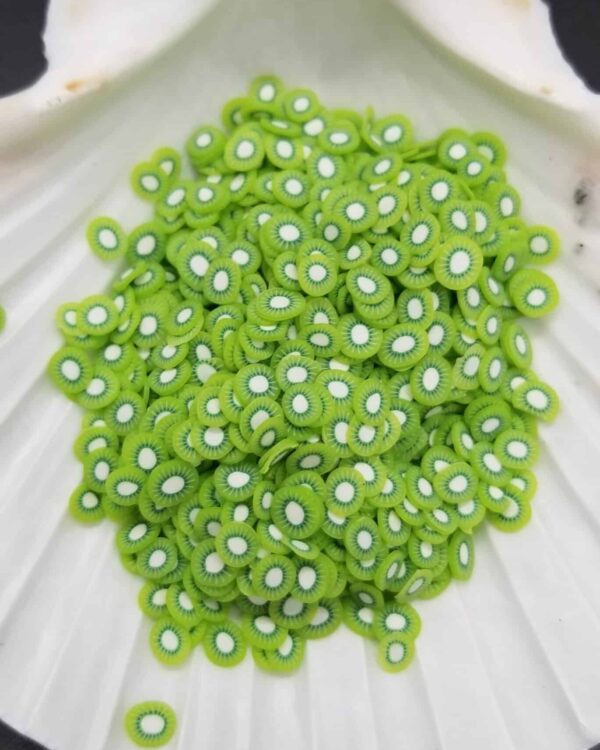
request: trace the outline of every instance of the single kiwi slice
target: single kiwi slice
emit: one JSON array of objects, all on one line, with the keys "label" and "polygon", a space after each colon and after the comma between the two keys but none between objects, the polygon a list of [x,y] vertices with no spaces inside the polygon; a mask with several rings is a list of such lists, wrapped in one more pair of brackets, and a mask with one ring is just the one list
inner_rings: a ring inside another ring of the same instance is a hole
[{"label": "single kiwi slice", "polygon": [[391,633],[384,636],[378,640],[377,655],[377,659],[378,663],[384,671],[395,673],[402,671],[408,667],[414,657],[414,641],[410,638],[400,633]]},{"label": "single kiwi slice", "polygon": [[136,566],[138,573],[146,578],[153,580],[159,580],[176,568],[178,563],[178,554],[177,549],[174,543],[168,539],[160,537],[149,543],[137,556]]},{"label": "single kiwi slice", "polygon": [[206,629],[203,640],[203,645],[206,656],[212,663],[222,667],[232,667],[242,662],[246,655],[247,645],[242,629],[229,619],[224,621],[210,624]]},{"label": "single kiwi slice", "polygon": [[403,370],[413,367],[426,355],[428,348],[427,330],[415,323],[403,323],[393,326],[384,332],[381,346],[378,355],[382,363],[393,370]]},{"label": "single kiwi slice", "polygon": [[510,429],[502,432],[497,436],[494,442],[494,451],[500,458],[503,465],[509,469],[515,470],[528,469],[535,463],[538,453],[538,444],[536,438],[524,430]]},{"label": "single kiwi slice", "polygon": [[198,488],[199,483],[197,472],[188,464],[180,459],[172,459],[157,466],[149,475],[146,488],[150,497],[158,506],[171,507],[189,498]]},{"label": "single kiwi slice", "polygon": [[559,401],[558,396],[554,390],[548,385],[539,381],[526,382],[518,386],[512,393],[512,403],[514,407],[520,411],[546,421],[551,421],[557,414],[559,407]]},{"label": "single kiwi slice", "polygon": [[284,628],[291,630],[298,630],[306,626],[312,618],[317,608],[317,603],[308,603],[302,602],[290,595],[270,602],[268,610],[269,616],[279,625]]},{"label": "single kiwi slice", "polygon": [[472,240],[467,237],[451,237],[444,242],[434,263],[434,272],[437,280],[447,288],[455,290],[465,289],[475,282],[483,265],[483,255],[478,245]]},{"label": "single kiwi slice", "polygon": [[146,701],[133,706],[127,711],[124,721],[125,731],[133,743],[141,747],[150,748],[160,747],[168,743],[175,734],[177,723],[174,711],[168,704],[158,701]]},{"label": "single kiwi slice", "polygon": [[390,635],[401,635],[412,640],[417,638],[421,630],[421,620],[416,610],[409,603],[391,602],[386,602],[381,608],[377,608],[373,625],[373,634],[378,641]]},{"label": "single kiwi slice", "polygon": [[296,570],[290,558],[277,554],[270,554],[257,561],[252,568],[252,578],[253,586],[257,594],[268,601],[277,601],[288,595],[294,586],[296,575]]},{"label": "single kiwi slice", "polygon": [[122,554],[135,554],[140,552],[147,547],[158,538],[160,531],[159,525],[150,524],[138,518],[130,523],[124,524],[117,533],[116,540],[117,547]]},{"label": "single kiwi slice", "polygon": [[296,576],[295,583],[291,591],[291,596],[301,602],[310,604],[318,601],[324,597],[330,589],[336,577],[336,569],[334,564],[325,554],[320,554],[313,559],[301,559],[296,564]]},{"label": "single kiwi slice", "polygon": [[451,537],[448,546],[448,564],[452,576],[458,580],[468,580],[471,576],[474,565],[474,546],[472,536],[461,531],[456,531]]},{"label": "single kiwi slice", "polygon": [[262,612],[260,613],[248,613],[243,615],[241,624],[241,628],[247,642],[251,647],[261,649],[267,651],[271,651],[281,646],[285,640],[288,632],[282,627],[276,623],[266,614]]},{"label": "single kiwi slice", "polygon": [[456,327],[451,317],[445,313],[441,312],[435,312],[427,331],[427,337],[429,341],[429,351],[444,355],[448,353],[452,347],[453,342],[456,335]]},{"label": "single kiwi slice", "polygon": [[368,638],[373,638],[373,624],[375,616],[375,607],[364,603],[357,599],[350,597],[346,597],[342,600],[343,612],[343,621],[349,629],[361,636]]},{"label": "single kiwi slice", "polygon": [[433,485],[438,496],[445,502],[453,504],[462,503],[475,497],[478,483],[477,477],[469,464],[465,462],[456,462],[448,466],[437,473],[433,479]]},{"label": "single kiwi slice", "polygon": [[289,487],[282,487],[275,492],[271,507],[271,516],[274,522],[284,533],[293,538],[300,539],[308,538],[320,527],[324,517],[324,512],[322,501],[309,490],[301,486]]},{"label": "single kiwi slice", "polygon": [[102,520],[105,516],[104,506],[104,500],[99,492],[95,492],[82,483],[76,487],[69,497],[69,511],[74,518],[83,523],[95,523]]},{"label": "single kiwi slice", "polygon": [[213,539],[208,539],[199,543],[192,554],[190,562],[193,578],[197,585],[204,591],[207,587],[224,586],[230,583],[234,578],[234,573],[227,567],[225,562],[217,551],[216,544]]},{"label": "single kiwi slice", "polygon": [[273,650],[265,651],[265,665],[268,670],[277,673],[290,673],[298,669],[304,658],[305,644],[305,640],[298,631],[293,630],[288,632],[282,644]]},{"label": "single kiwi slice", "polygon": [[169,587],[163,584],[148,580],[140,590],[138,597],[138,601],[140,608],[144,614],[154,620],[160,619],[168,616],[168,612],[166,604],[166,600]]},{"label": "single kiwi slice", "polygon": [[313,616],[309,623],[299,631],[299,635],[307,639],[315,640],[320,639],[332,634],[338,628],[342,621],[342,606],[338,598],[327,598],[321,599]]},{"label": "single kiwi slice", "polygon": [[191,649],[191,640],[187,629],[168,616],[157,621],[153,625],[150,632],[150,645],[153,652],[159,661],[169,666],[178,666],[188,659]]},{"label": "single kiwi slice", "polygon": [[503,488],[505,496],[508,501],[505,509],[497,513],[491,512],[487,515],[490,523],[501,531],[510,532],[518,531],[526,525],[531,517],[531,509],[530,502],[517,490],[511,490],[507,488]]},{"label": "single kiwi slice", "polygon": [[249,565],[255,559],[258,546],[258,539],[254,530],[249,524],[232,521],[222,525],[216,537],[215,541],[216,549],[222,560],[228,565],[232,567],[239,568]]},{"label": "single kiwi slice", "polygon": [[373,558],[377,553],[381,545],[381,541],[377,524],[373,519],[365,515],[357,515],[350,519],[344,533],[344,544],[349,554],[357,560],[368,560]]},{"label": "single kiwi slice", "polygon": [[411,390],[416,401],[426,406],[434,406],[446,401],[451,392],[452,380],[452,369],[447,359],[438,354],[431,353],[419,360],[411,372],[410,381]]}]

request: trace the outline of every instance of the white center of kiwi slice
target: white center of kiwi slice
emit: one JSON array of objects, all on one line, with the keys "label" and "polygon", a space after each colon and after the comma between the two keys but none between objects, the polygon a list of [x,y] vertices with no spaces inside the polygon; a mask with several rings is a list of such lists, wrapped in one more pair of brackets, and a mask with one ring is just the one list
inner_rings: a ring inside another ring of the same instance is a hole
[{"label": "white center of kiwi slice", "polygon": [[284,579],[284,573],[281,567],[273,567],[266,573],[264,581],[265,585],[269,588],[278,588],[282,583]]},{"label": "white center of kiwi slice", "polygon": [[311,264],[308,270],[308,275],[311,280],[316,283],[322,282],[326,278],[328,274],[327,269],[323,265],[318,263],[313,263],[315,264]]},{"label": "white center of kiwi slice", "polygon": [[287,520],[291,525],[296,526],[302,525],[305,518],[305,512],[303,507],[296,501],[292,500],[286,504],[284,512]]},{"label": "white center of kiwi slice", "polygon": [[471,258],[467,251],[463,250],[458,250],[453,252],[449,261],[449,269],[452,274],[458,276],[463,274],[471,267]]},{"label": "white center of kiwi slice", "polygon": [[394,642],[389,645],[387,651],[387,656],[390,663],[395,664],[400,663],[404,658],[406,649],[404,645],[400,642]]},{"label": "white center of kiwi slice", "polygon": [[389,512],[387,518],[387,522],[388,526],[392,532],[397,533],[402,530],[402,521],[393,510]]},{"label": "white center of kiwi slice", "polygon": [[274,622],[269,618],[263,615],[254,618],[254,624],[257,630],[262,633],[266,635],[270,635],[276,630],[276,626]]},{"label": "white center of kiwi slice", "polygon": [[105,381],[101,378],[93,378],[89,384],[86,389],[86,393],[91,396],[99,396],[103,394],[106,389],[106,385]]},{"label": "white center of kiwi slice", "polygon": [[434,183],[431,188],[431,194],[432,198],[436,201],[441,201],[446,200],[449,194],[450,190],[448,183],[442,180]]},{"label": "white center of kiwi slice", "polygon": [[110,467],[107,461],[99,461],[96,465],[94,469],[94,474],[95,478],[99,481],[105,481],[110,473]]},{"label": "white center of kiwi slice", "polygon": [[153,315],[146,315],[142,317],[139,327],[140,333],[144,336],[151,336],[156,332],[158,327],[158,323],[156,319]]},{"label": "white center of kiwi slice", "polygon": [[250,481],[250,476],[247,472],[238,470],[230,473],[227,478],[227,482],[230,487],[234,489],[244,488]]},{"label": "white center of kiwi slice", "polygon": [[185,486],[185,481],[183,477],[175,475],[164,480],[161,486],[161,490],[164,494],[169,495],[176,494],[180,492]]},{"label": "white center of kiwi slice", "polygon": [[366,445],[370,444],[375,440],[377,436],[377,432],[375,428],[370,425],[361,425],[358,431],[358,437],[361,442]]},{"label": "white center of kiwi slice", "polygon": [[448,484],[449,489],[454,493],[458,494],[464,492],[468,486],[468,482],[467,478],[463,475],[459,474],[451,478]]},{"label": "white center of kiwi slice", "polygon": [[81,498],[81,504],[86,510],[91,510],[97,507],[99,503],[98,497],[92,492],[88,491],[83,494]]},{"label": "white center of kiwi slice", "polygon": [[289,298],[283,295],[274,295],[270,300],[270,307],[277,310],[282,309],[286,309],[290,306],[291,302]]},{"label": "white center of kiwi slice", "polygon": [[500,426],[500,420],[496,417],[489,417],[482,423],[481,428],[482,432],[487,433],[493,432],[495,430]]},{"label": "white center of kiwi slice", "polygon": [[222,653],[226,655],[232,653],[235,649],[235,641],[232,636],[228,633],[224,631],[220,631],[216,636],[215,641],[216,648]]},{"label": "white center of kiwi slice", "polygon": [[422,384],[424,389],[429,392],[434,391],[437,387],[440,381],[440,374],[436,367],[429,367],[425,369],[422,378]]},{"label": "white center of kiwi slice", "polygon": [[67,380],[75,382],[80,378],[81,373],[81,369],[78,363],[74,360],[70,359],[65,359],[62,363],[60,367],[61,373]]},{"label": "white center of kiwi slice", "polygon": [[101,305],[95,305],[88,310],[86,317],[88,321],[91,325],[101,325],[105,323],[108,319],[108,313],[105,307]]},{"label": "white center of kiwi slice", "polygon": [[148,471],[153,469],[156,465],[158,461],[155,451],[149,447],[143,447],[140,451],[138,457],[138,465],[144,470]]},{"label": "white center of kiwi slice", "polygon": [[527,444],[522,441],[518,440],[512,440],[507,443],[506,449],[510,456],[516,459],[523,459],[527,457],[529,451]]},{"label": "white center of kiwi slice", "polygon": [[146,534],[148,529],[147,524],[143,523],[139,523],[134,526],[129,532],[128,536],[129,540],[133,541],[137,541],[143,538]]},{"label": "white center of kiwi slice", "polygon": [[311,621],[311,626],[316,627],[320,626],[324,624],[329,621],[330,615],[329,611],[324,607],[319,605]]},{"label": "white center of kiwi slice", "polygon": [[316,572],[312,567],[308,566],[303,566],[298,573],[298,581],[300,588],[307,591],[313,588],[317,580],[317,576]]},{"label": "white center of kiwi slice", "polygon": [[389,247],[384,249],[381,253],[381,258],[384,263],[391,266],[397,262],[399,258],[398,253],[393,248]]},{"label": "white center of kiwi slice", "polygon": [[366,551],[372,547],[373,543],[373,538],[372,533],[365,529],[362,529],[357,535],[356,540],[358,545],[361,549]]},{"label": "white center of kiwi slice", "polygon": [[499,473],[502,469],[501,463],[497,457],[493,454],[488,452],[483,455],[483,462],[488,470],[495,473]]},{"label": "white center of kiwi slice", "polygon": [[116,415],[116,421],[122,424],[126,424],[127,422],[131,420],[134,415],[134,407],[129,403],[125,403],[120,406],[117,410]]},{"label": "white center of kiwi slice", "polygon": [[458,555],[461,565],[465,566],[468,564],[470,556],[469,548],[466,542],[461,542],[458,548]]},{"label": "white center of kiwi slice", "polygon": [[467,516],[471,515],[474,511],[476,506],[473,500],[468,500],[468,501],[461,503],[456,507],[460,515]]},{"label": "white center of kiwi slice", "polygon": [[203,277],[206,273],[208,269],[209,265],[207,258],[201,254],[197,254],[192,256],[189,262],[189,266],[191,270],[195,275],[199,277]]},{"label": "white center of kiwi slice", "polygon": [[224,431],[220,428],[208,428],[204,433],[204,439],[208,446],[213,447],[218,447],[222,444],[225,439],[225,435]]},{"label": "white center of kiwi slice", "polygon": [[287,372],[287,378],[290,383],[295,384],[303,383],[307,381],[308,377],[308,372],[305,367],[296,365],[289,368]]},{"label": "white center of kiwi slice", "polygon": [[400,631],[404,629],[407,624],[407,620],[402,614],[393,612],[386,616],[385,621],[385,625],[388,630],[393,631]]},{"label": "white center of kiwi slice", "polygon": [[364,275],[359,275],[356,279],[357,286],[363,293],[368,294],[374,294],[377,289],[377,285],[375,281],[369,277]]},{"label": "white center of kiwi slice", "polygon": [[304,394],[297,394],[292,401],[292,407],[295,413],[302,415],[306,413],[309,409],[310,405],[308,400]]},{"label": "white center of kiwi slice", "polygon": [[284,602],[282,606],[282,610],[285,616],[290,617],[295,617],[299,615],[303,612],[304,608],[304,604],[296,599],[289,597]]},{"label": "white center of kiwi slice", "polygon": [[393,352],[399,354],[403,354],[411,351],[416,346],[416,342],[414,337],[410,335],[403,335],[394,339],[391,347]]},{"label": "white center of kiwi slice", "polygon": [[204,562],[204,567],[206,571],[210,574],[218,574],[224,569],[225,565],[223,561],[217,552],[212,552],[207,555]]},{"label": "white center of kiwi slice", "polygon": [[358,610],[357,614],[359,619],[363,622],[369,625],[373,623],[374,618],[374,614],[373,610],[369,607],[363,607]]},{"label": "white center of kiwi slice", "polygon": [[234,555],[240,556],[245,554],[248,549],[248,543],[243,537],[239,536],[235,536],[227,539],[227,546],[230,552]]},{"label": "white center of kiwi slice", "polygon": [[154,713],[148,713],[141,718],[139,722],[139,726],[142,733],[151,737],[160,735],[164,732],[166,725],[165,719],[161,715]]},{"label": "white center of kiwi slice", "polygon": [[153,551],[148,559],[148,566],[153,569],[158,569],[162,567],[165,563],[167,559],[167,555],[165,551],[161,549],[157,549]]},{"label": "white center of kiwi slice", "polygon": [[282,645],[278,647],[277,651],[284,658],[289,656],[292,652],[294,643],[292,637],[288,635]]},{"label": "white center of kiwi slice", "polygon": [[343,504],[347,503],[351,503],[354,499],[356,493],[356,489],[352,483],[348,481],[342,481],[336,486],[335,491],[335,497],[338,502]]}]

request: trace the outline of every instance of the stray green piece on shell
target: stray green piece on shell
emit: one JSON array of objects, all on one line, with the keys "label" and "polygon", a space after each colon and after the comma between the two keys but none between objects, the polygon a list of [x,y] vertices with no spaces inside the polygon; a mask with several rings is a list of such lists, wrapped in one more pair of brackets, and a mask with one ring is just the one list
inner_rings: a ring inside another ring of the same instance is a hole
[{"label": "stray green piece on shell", "polygon": [[[547,315],[559,302],[555,283],[539,268],[556,257],[560,243],[554,231],[519,218],[521,199],[503,172],[507,150],[495,134],[450,129],[432,141],[419,143],[407,118],[325,108],[310,89],[285,90],[279,78],[264,75],[222,109],[223,127],[196,128],[184,146],[194,176],[187,178],[179,152],[162,147],[132,172],[132,189],[150,204],[152,215],[128,234],[115,219],[100,216],[88,226],[89,247],[103,260],[122,258],[128,264],[107,293],[61,306],[56,319],[66,343],[52,358],[48,373],[65,394],[86,409],[83,431],[75,446],[85,476],[68,501],[74,517],[89,524],[107,517],[117,523],[117,547],[125,568],[145,579],[139,602],[152,621],[150,647],[162,663],[180,665],[198,645],[217,666],[234,666],[250,651],[261,670],[290,673],[301,664],[307,641],[331,634],[342,622],[375,643],[381,668],[395,672],[409,666],[421,624],[413,601],[441,594],[451,580],[468,580],[474,565],[474,534],[485,520],[507,533],[521,528],[530,517],[535,478],[531,470],[538,454],[537,421],[555,417],[559,397],[531,368],[531,344],[519,318]],[[127,715],[128,732],[140,745],[157,747],[174,729],[173,713],[158,704],[142,704]]]}]

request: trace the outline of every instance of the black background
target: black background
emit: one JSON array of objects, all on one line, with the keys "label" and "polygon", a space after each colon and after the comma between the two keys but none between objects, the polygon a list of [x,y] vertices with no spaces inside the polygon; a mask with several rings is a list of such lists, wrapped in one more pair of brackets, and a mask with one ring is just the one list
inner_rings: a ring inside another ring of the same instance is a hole
[{"label": "black background", "polygon": [[[33,84],[44,72],[47,64],[43,51],[42,36],[48,0],[0,0],[0,96],[12,94]],[[555,34],[565,57],[589,88],[600,93],[600,0],[543,0],[549,5]],[[42,746],[15,733],[0,720],[0,750],[44,750]],[[594,746],[591,750],[600,750],[600,744]]]}]

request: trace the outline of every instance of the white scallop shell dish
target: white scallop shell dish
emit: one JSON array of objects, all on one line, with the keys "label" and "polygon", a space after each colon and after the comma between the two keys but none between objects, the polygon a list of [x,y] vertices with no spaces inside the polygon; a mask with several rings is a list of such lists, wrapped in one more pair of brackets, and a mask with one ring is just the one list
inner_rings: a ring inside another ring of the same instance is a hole
[{"label": "white scallop shell dish", "polygon": [[[123,731],[123,716],[131,705],[146,700],[165,700],[177,712],[178,726],[169,750],[200,750],[584,750],[600,740],[600,97],[588,92],[561,56],[552,36],[547,7],[541,0],[362,0],[170,0],[166,2],[108,0],[99,5],[52,0],[46,36],[49,71],[31,88],[0,102],[0,302],[8,316],[0,339],[0,718],[53,750],[125,750],[133,746]],[[488,525],[477,532],[475,572],[468,583],[453,582],[440,598],[415,603],[424,623],[413,665],[401,674],[387,674],[377,665],[374,646],[342,627],[332,637],[309,643],[303,666],[292,676],[272,676],[257,669],[249,655],[236,669],[218,669],[197,648],[183,668],[169,669],[157,662],[148,646],[149,621],[136,605],[140,582],[122,568],[114,546],[114,525],[108,522],[87,528],[72,520],[66,505],[82,471],[71,450],[82,415],[47,379],[46,364],[61,342],[53,320],[57,306],[106,289],[116,269],[90,253],[84,229],[95,215],[112,215],[128,229],[148,218],[148,208],[129,189],[130,168],[163,144],[181,148],[190,131],[202,123],[218,124],[223,102],[242,93],[256,74],[274,72],[291,86],[311,86],[328,105],[406,114],[423,141],[450,127],[496,131],[508,144],[508,176],[522,196],[525,220],[554,227],[562,238],[562,255],[549,269],[562,294],[559,308],[541,322],[529,321],[535,368],[561,395],[560,417],[543,427],[532,520],[519,534],[504,534]]]}]

